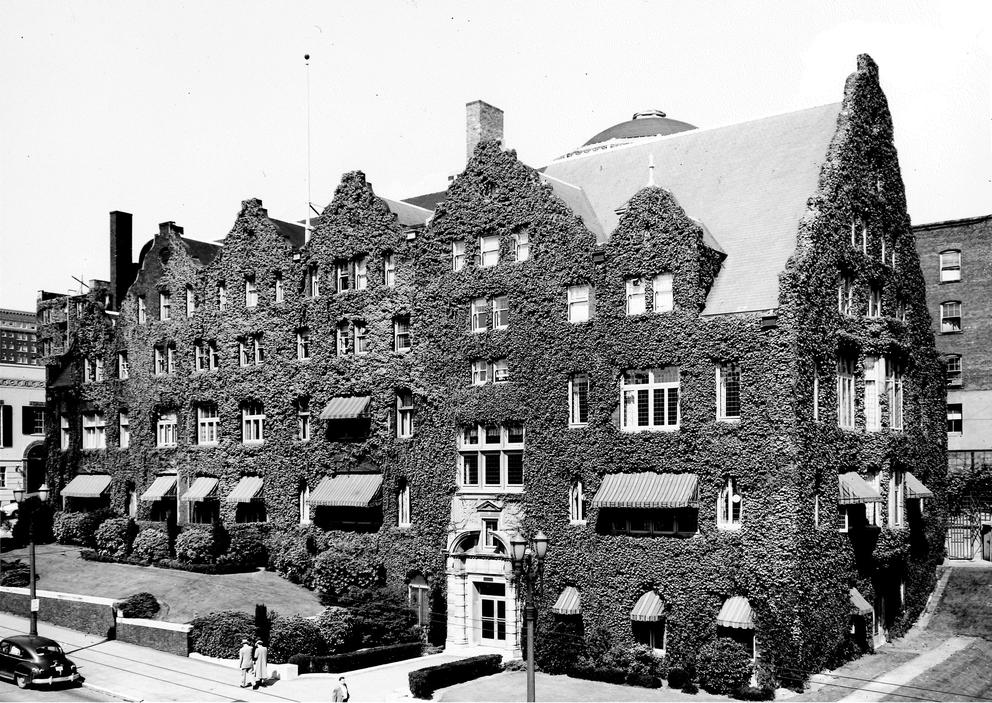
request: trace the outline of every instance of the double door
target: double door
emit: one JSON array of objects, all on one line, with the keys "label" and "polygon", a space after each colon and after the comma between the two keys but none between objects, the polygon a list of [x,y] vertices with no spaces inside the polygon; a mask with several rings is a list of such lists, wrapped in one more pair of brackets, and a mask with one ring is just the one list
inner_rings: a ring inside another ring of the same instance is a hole
[{"label": "double door", "polygon": [[485,583],[477,583],[476,587],[478,595],[478,630],[481,643],[486,644],[497,644],[504,643],[507,638],[506,606],[505,584]]}]

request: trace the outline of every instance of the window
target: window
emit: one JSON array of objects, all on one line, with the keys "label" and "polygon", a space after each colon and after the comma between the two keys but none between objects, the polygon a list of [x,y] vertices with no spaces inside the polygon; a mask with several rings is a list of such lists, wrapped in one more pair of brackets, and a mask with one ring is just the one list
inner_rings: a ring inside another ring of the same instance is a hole
[{"label": "window", "polygon": [[367,328],[365,324],[361,322],[353,322],[352,327],[355,354],[368,354],[368,347]]},{"label": "window", "polygon": [[894,430],[899,430],[903,429],[903,400],[904,390],[903,373],[901,367],[890,359],[886,364],[887,370],[887,375],[886,373],[889,414],[889,427]]},{"label": "window", "polygon": [[571,524],[586,524],[586,509],[583,482],[580,480],[574,480],[569,489],[569,519]]},{"label": "window", "polygon": [[186,317],[188,318],[192,317],[196,309],[195,295],[192,286],[187,285],[185,290],[186,310]]},{"label": "window", "polygon": [[485,298],[474,298],[471,303],[470,318],[471,332],[486,332],[488,329],[488,320],[489,312],[488,303]]},{"label": "window", "polygon": [[301,360],[305,360],[310,358],[310,346],[311,338],[309,328],[300,328],[297,332],[296,338],[297,352],[297,358]]},{"label": "window", "polygon": [[678,367],[671,366],[655,369],[625,371],[621,379],[622,430],[630,432],[650,430],[678,430],[679,420],[679,400],[680,372]]},{"label": "window", "polygon": [[[868,525],[875,526],[881,526],[880,504],[875,502],[865,504],[865,520]],[[869,471],[865,477],[866,482],[877,491],[881,494],[880,485],[880,474],[876,471]]]},{"label": "window", "polygon": [[297,425],[297,440],[302,441],[309,441],[311,437],[311,418],[309,398],[300,398],[296,401]]},{"label": "window", "polygon": [[255,307],[258,303],[258,292],[255,277],[251,275],[245,277],[245,303],[246,307]]},{"label": "window", "polygon": [[98,382],[103,380],[103,364],[102,359],[97,358],[95,359],[86,358],[84,361],[84,382],[87,383]]},{"label": "window", "polygon": [[882,286],[874,285],[869,288],[868,312],[867,316],[871,318],[877,318],[882,316]]},{"label": "window", "polygon": [[588,424],[588,401],[590,382],[589,373],[579,372],[571,375],[569,379],[569,425],[573,427],[582,426]]},{"label": "window", "polygon": [[483,385],[487,383],[489,379],[489,365],[486,360],[476,359],[471,362],[472,385]]},{"label": "window", "polygon": [[408,438],[413,436],[414,430],[414,412],[413,395],[408,391],[399,391],[396,395],[396,407],[397,413],[396,436],[400,438]]},{"label": "window", "polygon": [[248,402],[243,405],[242,410],[242,443],[259,443],[264,441],[264,422],[265,418],[264,407],[261,403],[255,402]]},{"label": "window", "polygon": [[156,428],[156,445],[159,447],[175,447],[177,444],[177,414],[174,412],[160,412],[157,417]]},{"label": "window", "polygon": [[838,426],[844,428],[851,429],[855,427],[855,362],[849,358],[842,358],[837,361],[837,404]]},{"label": "window", "polygon": [[167,373],[167,363],[165,350],[161,347],[157,346],[154,349],[154,375],[163,375]]},{"label": "window", "polygon": [[407,527],[411,526],[411,509],[410,490],[409,483],[405,480],[401,480],[397,493],[397,507],[398,511],[397,518],[397,523],[399,527]]},{"label": "window", "polygon": [[411,348],[410,330],[409,329],[410,321],[408,316],[394,318],[394,351],[401,352],[408,352]]},{"label": "window", "polygon": [[494,359],[492,366],[493,370],[492,374],[494,383],[504,383],[510,381],[510,374],[506,358]]},{"label": "window", "polygon": [[340,357],[347,356],[348,350],[349,325],[347,321],[342,321],[336,325],[335,329],[336,351],[336,355]]},{"label": "window", "polygon": [[621,510],[603,509],[600,514],[607,531],[612,534],[623,534],[640,537],[675,535],[692,535],[698,531],[698,508],[680,508],[678,509],[627,509]]},{"label": "window", "polygon": [[121,411],[119,414],[119,447],[122,449],[129,448],[130,442],[129,415],[127,411]]},{"label": "window", "polygon": [[640,278],[634,278],[625,280],[626,288],[626,315],[637,315],[646,312],[646,288],[644,280]]},{"label": "window", "polygon": [[368,288],[367,258],[365,255],[354,258],[355,282],[355,288],[360,290]]},{"label": "window", "polygon": [[218,282],[216,290],[218,310],[222,312],[225,310],[227,302],[226,290],[226,286],[224,282]]},{"label": "window", "polygon": [[939,254],[939,266],[940,270],[939,279],[941,283],[959,281],[961,280],[961,253],[957,250],[947,250]]},{"label": "window", "polygon": [[592,317],[594,310],[594,288],[590,285],[574,285],[567,288],[568,318],[569,323],[578,323],[586,321]]},{"label": "window", "polygon": [[426,579],[420,574],[415,574],[408,584],[408,602],[411,608],[416,613],[417,619],[417,625],[426,626],[430,624],[431,615],[430,600],[430,591]]},{"label": "window", "polygon": [[284,301],[284,284],[282,274],[279,270],[274,273],[274,289],[273,294],[275,303],[280,303]]},{"label": "window", "polygon": [[464,269],[466,264],[465,241],[454,241],[452,244],[452,271],[460,271]]},{"label": "window", "polygon": [[349,289],[350,285],[350,271],[349,262],[342,260],[335,261],[336,291],[341,292]]},{"label": "window", "polygon": [[662,273],[654,277],[652,282],[653,294],[653,311],[657,313],[672,311],[674,309],[673,290],[673,273]]},{"label": "window", "polygon": [[508,296],[497,296],[491,300],[492,308],[492,325],[493,329],[506,329],[508,326],[508,319],[509,313],[508,300]]},{"label": "window", "polygon": [[738,529],[741,524],[742,500],[736,478],[728,477],[719,494],[717,510],[717,522],[719,527],[723,529]]},{"label": "window", "polygon": [[900,527],[904,525],[905,517],[905,493],[904,472],[901,470],[893,469],[889,480],[888,505],[889,527]]},{"label": "window", "polygon": [[962,369],[961,356],[957,355],[950,355],[945,360],[945,373],[947,386],[952,387],[957,387],[962,385]]},{"label": "window", "polygon": [[26,435],[45,435],[45,408],[33,406],[22,406],[22,433]]},{"label": "window", "polygon": [[396,283],[396,264],[395,255],[390,252],[385,252],[383,255],[383,281],[385,286],[390,287],[394,287]]},{"label": "window", "polygon": [[524,428],[519,424],[492,424],[462,427],[458,437],[459,469],[460,481],[463,489],[486,490],[501,490],[522,488],[524,479],[523,470]]},{"label": "window", "polygon": [[166,374],[174,374],[176,369],[175,360],[176,349],[174,345],[169,345],[166,349]]},{"label": "window", "polygon": [[197,407],[197,443],[200,445],[216,445],[219,441],[219,416],[217,404],[205,404]]},{"label": "window", "polygon": [[496,549],[499,544],[496,534],[499,528],[499,522],[498,518],[481,518],[481,545],[487,550],[491,551]]},{"label": "window", "polygon": [[140,296],[137,298],[138,314],[138,323],[143,324],[147,322],[147,308],[146,301],[144,296]]},{"label": "window", "polygon": [[320,288],[319,269],[317,264],[311,264],[307,269],[305,286],[307,295],[312,298],[317,298],[320,294]]},{"label": "window", "polygon": [[298,502],[299,524],[304,525],[311,524],[312,520],[311,515],[311,507],[309,503],[310,493],[309,485],[303,484],[300,489],[298,496]]},{"label": "window", "polygon": [[106,446],[106,429],[103,415],[100,413],[85,413],[82,418],[83,420],[83,449],[104,449]]},{"label": "window", "polygon": [[739,420],[741,407],[740,400],[740,368],[735,364],[725,364],[717,367],[717,387],[718,391],[717,400],[718,404],[717,411],[717,419],[723,421],[732,421]]},{"label": "window", "polygon": [[946,412],[947,422],[947,433],[951,435],[961,435],[963,432],[963,408],[961,403],[948,403]]},{"label": "window", "polygon": [[853,279],[847,276],[842,276],[838,289],[838,310],[841,314],[849,316],[853,314],[853,306],[854,292],[855,288]]},{"label": "window", "polygon": [[499,260],[499,236],[484,236],[479,238],[479,263],[481,267],[492,267],[497,265]]},{"label": "window", "polygon": [[905,302],[901,296],[896,298],[895,305],[894,318],[902,322],[906,322],[907,318],[906,311],[907,307]]},{"label": "window", "polygon": [[240,364],[242,367],[261,364],[264,360],[264,348],[262,345],[262,333],[257,333],[246,337],[239,340],[239,352]]},{"label": "window", "polygon": [[664,656],[667,642],[666,628],[666,624],[664,620],[645,622],[631,621],[632,633],[636,643],[650,647],[654,652],[656,656]]},{"label": "window", "polygon": [[212,370],[219,368],[219,354],[216,341],[210,341],[207,346],[209,361],[209,369]]},{"label": "window", "polygon": [[60,416],[60,447],[63,451],[69,449],[71,440],[70,427],[70,421],[68,416],[64,414]]},{"label": "window", "polygon": [[206,371],[210,368],[209,355],[206,344],[202,341],[198,341],[194,343],[195,357],[195,369],[197,372]]},{"label": "window", "polygon": [[883,361],[875,357],[866,357],[863,368],[865,427],[866,431],[877,431],[881,429],[881,413],[879,387],[883,378],[885,378]]},{"label": "window", "polygon": [[171,294],[165,291],[159,292],[160,310],[160,321],[167,321],[171,319]]},{"label": "window", "polygon": [[941,333],[958,333],[962,331],[961,316],[961,303],[957,301],[942,302],[940,306],[941,326]]},{"label": "window", "polygon": [[125,380],[129,378],[128,356],[126,351],[118,352],[118,378],[121,380]]},{"label": "window", "polygon": [[517,262],[527,261],[530,257],[530,251],[529,232],[525,229],[512,235],[511,242],[513,256],[513,260]]}]

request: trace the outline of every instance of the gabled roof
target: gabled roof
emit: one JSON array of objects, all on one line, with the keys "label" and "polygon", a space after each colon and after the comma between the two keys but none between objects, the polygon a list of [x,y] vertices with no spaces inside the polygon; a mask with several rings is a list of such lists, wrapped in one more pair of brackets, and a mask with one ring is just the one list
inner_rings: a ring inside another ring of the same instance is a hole
[{"label": "gabled roof", "polygon": [[197,260],[200,264],[204,265],[208,264],[215,258],[222,248],[221,245],[190,239],[183,237],[178,237],[178,239],[183,245],[191,257]]},{"label": "gabled roof", "polygon": [[542,181],[548,184],[559,198],[568,206],[571,211],[581,219],[588,230],[596,235],[598,241],[603,239],[605,234],[599,219],[588,198],[582,188],[550,176],[541,172],[540,177]]},{"label": "gabled roof", "polygon": [[305,243],[305,228],[301,225],[272,218],[268,218],[270,222],[274,225],[280,235],[289,241],[295,249],[301,248]]},{"label": "gabled roof", "polygon": [[417,227],[424,226],[427,220],[433,213],[433,209],[429,209],[403,201],[396,201],[380,197],[380,198],[397,217],[397,221],[401,225],[409,227]]},{"label": "gabled roof", "polygon": [[607,236],[620,221],[616,211],[647,183],[649,156],[654,156],[656,184],[671,192],[688,215],[702,223],[727,256],[708,297],[704,315],[772,309],[778,306],[778,276],[796,247],[798,225],[806,210],[807,200],[816,193],[821,167],[837,125],[841,104],[837,103],[728,126],[694,130],[661,137],[636,139],[632,144],[556,160],[542,170],[546,175],[583,189]]},{"label": "gabled roof", "polygon": [[403,199],[402,201],[421,208],[427,209],[432,211],[436,209],[438,204],[445,200],[447,196],[447,190],[420,195]]}]

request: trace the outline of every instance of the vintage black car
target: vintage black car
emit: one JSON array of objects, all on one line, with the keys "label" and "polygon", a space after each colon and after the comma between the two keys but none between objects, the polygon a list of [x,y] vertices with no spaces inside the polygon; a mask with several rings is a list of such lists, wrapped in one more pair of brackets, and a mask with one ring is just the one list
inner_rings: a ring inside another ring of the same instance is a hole
[{"label": "vintage black car", "polygon": [[19,635],[6,638],[0,641],[0,677],[14,681],[18,687],[23,688],[33,685],[48,685],[60,683],[72,683],[81,684],[82,680],[74,663],[68,659],[58,643],[48,638],[29,635]]}]

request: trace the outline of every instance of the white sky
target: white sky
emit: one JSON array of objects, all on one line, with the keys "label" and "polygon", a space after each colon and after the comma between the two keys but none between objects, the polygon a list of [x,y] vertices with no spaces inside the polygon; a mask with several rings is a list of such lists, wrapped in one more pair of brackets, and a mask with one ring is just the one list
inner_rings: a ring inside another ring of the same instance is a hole
[{"label": "white sky", "polygon": [[0,307],[34,309],[37,289],[64,291],[77,287],[71,277],[108,278],[108,212],[117,209],[134,213],[135,254],[162,221],[175,220],[193,239],[218,240],[229,231],[243,198],[260,197],[274,218],[302,219],[306,196],[304,52],[311,53],[313,201],[326,204],[343,171],[362,169],[382,196],[401,198],[445,188],[446,178],[464,165],[464,103],[481,98],[506,110],[506,143],[528,164],[540,166],[638,110],[654,108],[704,128],[841,100],[844,80],[863,51],[874,56],[891,107],[912,220],[917,223],[992,213],[992,2],[731,2],[686,1],[450,2],[149,2],[145,1],[59,2],[0,0]]}]

